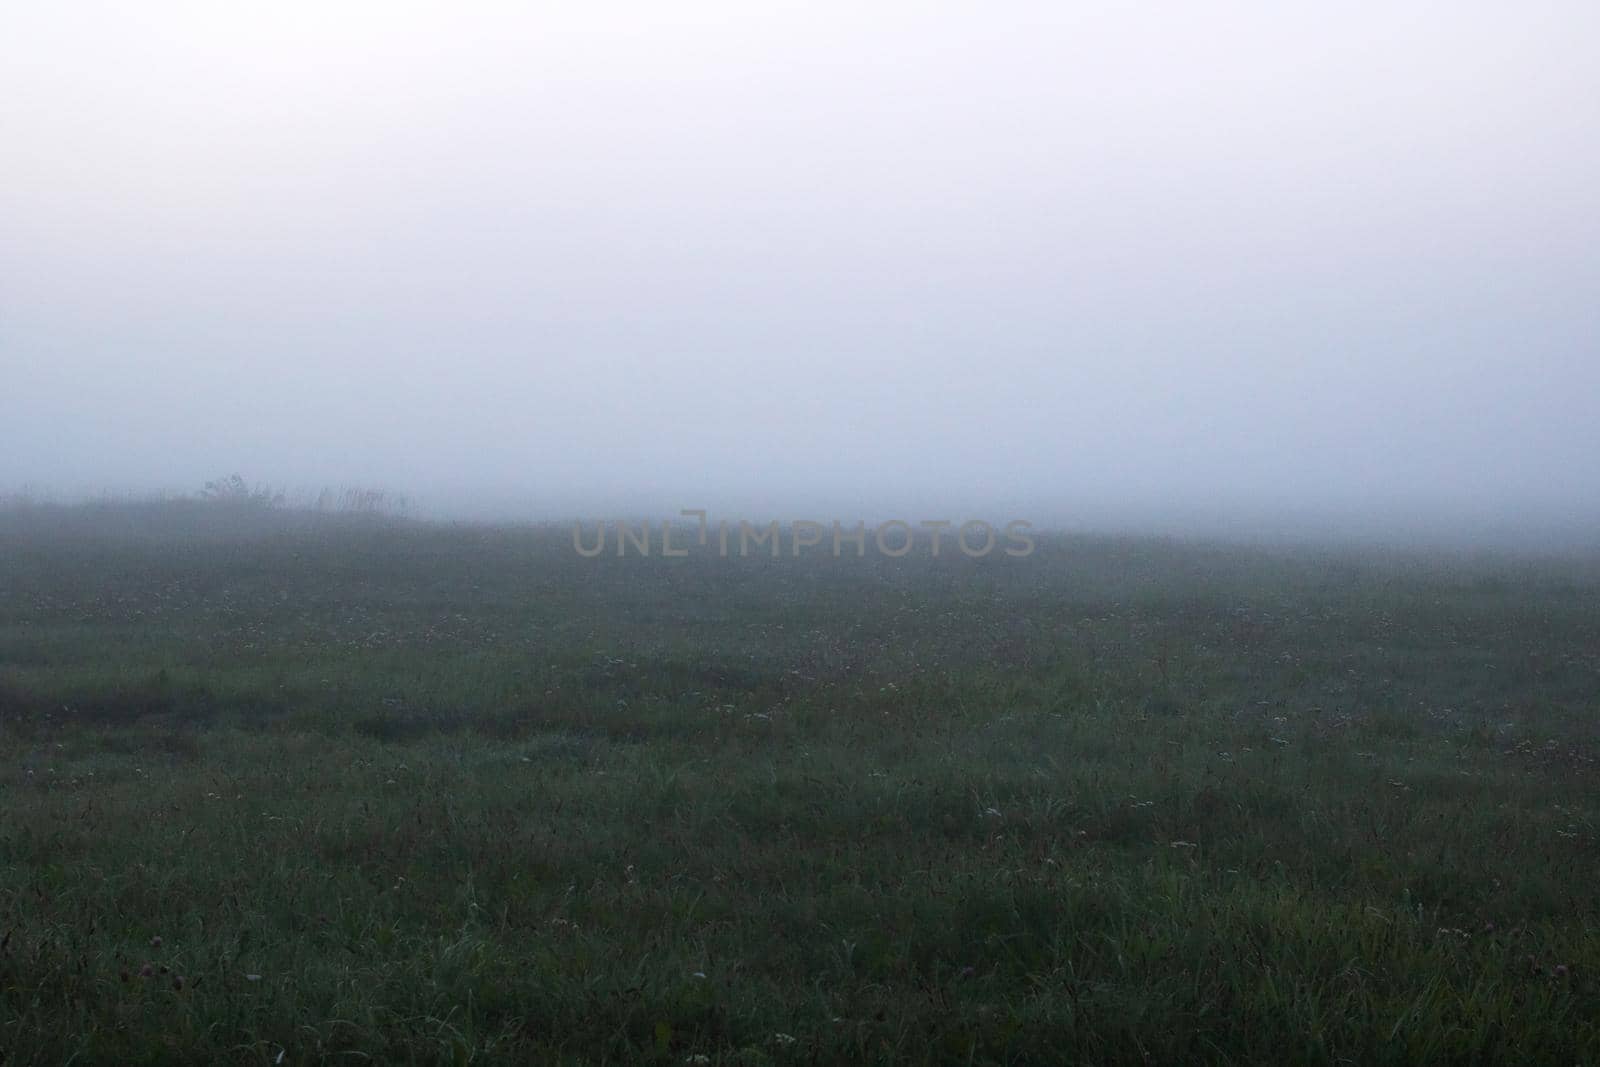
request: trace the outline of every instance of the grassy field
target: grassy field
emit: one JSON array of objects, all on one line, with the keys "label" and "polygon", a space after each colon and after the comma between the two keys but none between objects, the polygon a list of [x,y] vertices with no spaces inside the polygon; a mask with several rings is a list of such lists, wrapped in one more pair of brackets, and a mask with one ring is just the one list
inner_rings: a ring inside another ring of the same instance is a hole
[{"label": "grassy field", "polygon": [[1026,557],[578,558],[568,528],[447,526],[208,504],[13,509],[0,522],[0,1060],[10,1063],[560,1062],[565,1063],[1600,1063],[1600,563],[1226,547],[1146,540],[1048,536]]}]

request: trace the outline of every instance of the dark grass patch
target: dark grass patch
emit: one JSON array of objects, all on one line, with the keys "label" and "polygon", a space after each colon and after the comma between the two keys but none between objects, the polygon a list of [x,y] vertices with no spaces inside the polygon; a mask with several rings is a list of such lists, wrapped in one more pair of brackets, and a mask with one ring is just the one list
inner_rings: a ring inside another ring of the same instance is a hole
[{"label": "dark grass patch", "polygon": [[111,680],[94,686],[70,688],[46,693],[13,685],[0,685],[0,719],[13,729],[30,734],[67,727],[133,727],[159,725],[178,730],[195,729],[214,724],[222,716],[249,721],[269,718],[288,710],[286,701],[264,694],[220,693],[205,685],[171,680],[162,670],[141,681]]}]

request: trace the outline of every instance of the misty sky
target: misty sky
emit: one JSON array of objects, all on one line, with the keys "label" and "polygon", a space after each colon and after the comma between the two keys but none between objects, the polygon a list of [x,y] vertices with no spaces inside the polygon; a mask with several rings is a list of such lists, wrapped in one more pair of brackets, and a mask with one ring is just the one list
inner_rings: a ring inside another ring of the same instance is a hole
[{"label": "misty sky", "polygon": [[1595,514],[1600,479],[1600,4],[1572,3],[718,3],[92,2],[15,0],[0,9],[0,489],[191,490],[222,473],[287,487],[380,484],[437,504],[562,509],[811,503],[847,517],[912,500],[948,511],[990,503],[1041,516],[1228,506]]}]

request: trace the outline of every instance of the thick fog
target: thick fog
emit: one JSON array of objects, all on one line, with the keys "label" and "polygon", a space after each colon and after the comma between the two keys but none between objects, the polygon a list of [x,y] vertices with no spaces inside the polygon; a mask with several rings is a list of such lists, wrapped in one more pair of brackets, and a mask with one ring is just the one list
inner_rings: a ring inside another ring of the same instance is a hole
[{"label": "thick fog", "polygon": [[0,487],[57,493],[187,491],[230,473],[293,491],[354,484],[397,489],[436,513],[584,515],[706,507],[819,519],[1000,511],[1039,522],[1482,524],[1506,531],[1587,522],[1600,508],[1600,7],[1590,3],[1119,4],[745,3],[18,2],[0,14]]}]

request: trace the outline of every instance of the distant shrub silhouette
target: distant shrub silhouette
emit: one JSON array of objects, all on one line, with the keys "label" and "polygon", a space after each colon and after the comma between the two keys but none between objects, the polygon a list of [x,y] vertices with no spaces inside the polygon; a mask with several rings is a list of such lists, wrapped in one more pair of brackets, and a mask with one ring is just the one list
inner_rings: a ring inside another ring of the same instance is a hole
[{"label": "distant shrub silhouette", "polygon": [[228,477],[207,482],[200,494],[202,500],[233,505],[240,505],[262,508],[281,507],[285,499],[283,492],[276,492],[267,487],[259,486],[251,488],[238,473]]},{"label": "distant shrub silhouette", "polygon": [[321,491],[315,502],[315,509],[319,511],[333,511],[350,513],[404,515],[410,506],[405,496],[384,490],[355,487],[345,487],[338,490],[329,488]]}]

